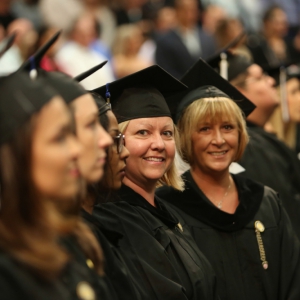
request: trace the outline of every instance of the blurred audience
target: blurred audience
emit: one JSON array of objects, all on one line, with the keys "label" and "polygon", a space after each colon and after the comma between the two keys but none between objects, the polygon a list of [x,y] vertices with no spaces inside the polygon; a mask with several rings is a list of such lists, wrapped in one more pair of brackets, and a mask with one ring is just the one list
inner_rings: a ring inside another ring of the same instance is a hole
[{"label": "blurred audience", "polygon": [[202,19],[202,29],[209,34],[214,35],[218,26],[220,22],[227,18],[227,14],[225,10],[221,7],[216,5],[208,5],[204,11],[203,10],[201,21]]},{"label": "blurred audience", "polygon": [[83,5],[83,9],[84,9],[88,12],[94,15],[100,25],[99,36],[103,42],[107,47],[111,47],[112,43],[114,39],[116,28],[116,20],[114,14],[110,8],[108,6],[105,0],[82,0]]},{"label": "blurred audience", "polygon": [[39,5],[40,0],[20,0],[18,1],[13,1],[12,6],[12,11],[14,15],[18,18],[25,18],[31,21],[34,27],[37,31],[41,29],[43,25],[43,21],[42,16],[40,12]]},{"label": "blurred audience", "polygon": [[[215,32],[215,36],[217,44],[219,48],[223,48],[225,47],[232,41],[236,38],[244,31],[244,27],[242,23],[239,19],[233,18],[228,18],[221,20],[218,24]],[[245,35],[234,47],[231,47],[231,51],[232,51],[236,54],[240,54],[246,56],[250,59],[252,59],[252,57],[251,53],[246,45],[247,40]]]},{"label": "blurred audience", "polygon": [[65,34],[70,31],[72,26],[77,18],[79,17],[82,12],[82,7],[81,0],[39,0],[39,6],[41,14],[46,26],[51,27],[56,27],[62,30],[64,35]]},{"label": "blurred audience", "polygon": [[292,37],[296,34],[299,28],[300,24],[299,13],[300,15],[300,1],[298,0],[260,0],[262,7],[262,11],[267,11],[270,7],[274,5],[278,5],[284,10],[287,15],[289,31],[289,35]]},{"label": "blurred audience", "polygon": [[198,2],[195,0],[175,0],[175,7],[177,18],[177,26],[173,29],[171,29],[157,40],[157,47],[155,57],[157,63],[170,73],[177,78],[182,77],[185,72],[195,63],[200,56],[205,59],[207,58],[215,52],[216,48],[215,42],[212,36],[203,31],[198,25],[199,17],[199,13]]},{"label": "blurred audience", "polygon": [[176,12],[174,8],[167,6],[162,8],[161,8],[157,13],[154,20],[155,26],[155,34],[164,33],[173,28],[177,25],[177,23]]},{"label": "blurred audience", "polygon": [[0,3],[0,23],[6,30],[8,26],[13,20],[15,20],[16,16],[13,14],[12,9],[12,0],[1,0]]},{"label": "blurred audience", "polygon": [[123,25],[118,28],[112,50],[113,55],[113,59],[112,61],[115,72],[116,77],[119,78],[123,77],[147,67],[151,65],[151,62],[144,59],[139,56],[139,51],[142,45],[143,40],[142,33],[138,26],[135,24],[126,24],[128,25]]},{"label": "blurred audience", "polygon": [[[46,53],[42,58],[40,64],[41,68],[48,71],[65,71],[56,63],[54,58],[58,50],[61,46],[61,39],[58,39],[49,49]],[[36,49],[38,49],[48,41],[58,30],[57,28],[51,28],[45,27],[40,31],[39,38],[36,45]]]},{"label": "blurred audience", "polygon": [[119,2],[119,6],[114,10],[115,14],[118,27],[119,26],[125,24],[131,23],[135,23],[141,21],[143,18],[143,7],[145,3],[146,5],[147,0],[120,0]]},{"label": "blurred audience", "polygon": [[7,29],[7,35],[10,35],[15,32],[16,34],[15,40],[12,46],[5,54],[2,58],[0,62],[0,69],[1,74],[8,74],[16,70],[20,67],[24,60],[29,58],[33,53],[35,49],[35,46],[38,36],[37,32],[34,30],[33,25],[29,20],[25,19],[16,19],[10,23]]},{"label": "blurred audience", "polygon": [[[99,52],[94,50],[91,45],[96,42],[98,37],[97,30],[97,22],[93,15],[88,14],[84,14],[78,18],[69,34],[69,39],[55,55],[55,61],[66,73],[72,76],[75,76],[100,63],[107,59],[107,57]],[[113,70],[109,62],[102,69],[81,82],[84,87],[89,90],[107,83],[114,80]]]},{"label": "blurred audience", "polygon": [[263,25],[261,34],[259,34],[250,38],[248,43],[255,63],[256,63],[263,67],[268,66],[275,67],[281,64],[286,64],[290,59],[290,45],[286,43],[285,37],[288,31],[288,24],[287,15],[281,7],[277,6],[273,6],[265,12],[263,19]]}]

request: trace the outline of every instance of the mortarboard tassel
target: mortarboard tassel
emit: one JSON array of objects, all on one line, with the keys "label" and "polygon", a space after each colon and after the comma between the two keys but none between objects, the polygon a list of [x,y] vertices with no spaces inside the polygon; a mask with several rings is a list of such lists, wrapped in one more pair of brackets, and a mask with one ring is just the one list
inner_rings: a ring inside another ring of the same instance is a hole
[{"label": "mortarboard tassel", "polygon": [[221,60],[220,63],[220,76],[227,80],[228,80],[228,67],[227,54],[224,52],[223,51],[220,55]]},{"label": "mortarboard tassel", "polygon": [[32,55],[29,59],[30,61],[30,70],[29,75],[32,80],[35,80],[37,77],[37,71],[36,69],[35,60],[33,56]]},{"label": "mortarboard tassel", "polygon": [[280,70],[279,85],[280,83],[280,96],[281,104],[282,118],[284,123],[287,123],[290,119],[288,107],[287,98],[287,93],[286,86],[287,76],[286,69],[285,67],[281,67]]},{"label": "mortarboard tassel", "polygon": [[105,94],[107,103],[110,107],[111,109],[111,105],[110,98],[111,96],[109,90],[109,83],[107,83],[106,86],[106,93]]}]

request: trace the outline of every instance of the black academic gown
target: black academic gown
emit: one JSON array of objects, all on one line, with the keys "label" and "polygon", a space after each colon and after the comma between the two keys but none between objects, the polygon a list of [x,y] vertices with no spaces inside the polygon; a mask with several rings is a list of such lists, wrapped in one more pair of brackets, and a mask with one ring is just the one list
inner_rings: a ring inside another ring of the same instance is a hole
[{"label": "black academic gown", "polygon": [[126,262],[130,264],[130,269],[127,265],[119,249],[119,242],[123,237],[122,233],[118,232],[114,226],[110,227],[103,225],[103,219],[97,218],[83,210],[82,209],[81,215],[91,228],[100,244],[105,258],[104,269],[106,276],[113,286],[117,294],[118,299],[127,300],[143,300],[148,299],[147,292],[143,288],[138,285],[130,271],[135,268],[130,261]]},{"label": "black academic gown", "polygon": [[157,207],[156,208],[151,205],[142,197],[127,186],[123,186],[117,195],[121,200],[116,202],[103,204],[96,206],[93,212],[93,216],[100,217],[109,226],[110,222],[114,228],[120,228],[124,236],[120,242],[120,249],[125,259],[129,260],[135,265],[137,273],[135,278],[138,282],[140,286],[144,286],[150,299],[176,300],[197,299],[217,299],[215,292],[215,276],[209,263],[199,250],[191,236],[187,230],[180,230],[184,224],[178,225],[182,220],[178,219],[158,198],[155,199]]},{"label": "black academic gown", "polygon": [[[229,214],[220,210],[209,201],[196,184],[188,170],[183,176],[185,183],[185,190],[180,192],[168,187],[161,188],[157,191],[158,195],[177,209],[190,229],[200,250],[204,253],[212,265],[217,275],[218,291],[221,300],[293,300],[300,299],[300,246],[292,227],[290,221],[275,192],[271,189],[253,181],[240,176],[232,175],[238,190],[239,204],[234,214]],[[266,227],[261,234],[263,245],[268,266],[267,270],[263,269],[254,224],[258,220]]]},{"label": "black academic gown", "polygon": [[115,300],[115,296],[111,286],[105,277],[99,277],[86,263],[85,257],[72,237],[68,237],[61,240],[61,244],[68,252],[70,256],[70,260],[59,277],[54,280],[48,281],[43,279],[26,266],[17,261],[8,254],[4,252],[0,253],[0,300],[31,300],[35,299],[52,300],[90,300],[94,299]]},{"label": "black academic gown", "polygon": [[245,150],[243,157],[239,162],[246,170],[245,172],[241,173],[242,176],[261,182],[262,184],[270,187],[279,193],[279,196],[291,220],[297,235],[300,238],[300,162],[297,157],[296,153],[289,148],[274,135],[267,132],[262,128],[257,126],[250,122],[247,122],[249,137],[250,135],[250,141]]}]

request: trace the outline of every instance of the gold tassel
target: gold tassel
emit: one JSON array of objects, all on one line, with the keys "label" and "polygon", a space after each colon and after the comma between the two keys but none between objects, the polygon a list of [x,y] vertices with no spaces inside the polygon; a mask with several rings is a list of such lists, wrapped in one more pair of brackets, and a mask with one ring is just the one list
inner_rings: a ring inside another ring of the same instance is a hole
[{"label": "gold tassel", "polygon": [[266,260],[266,256],[265,251],[261,234],[265,229],[264,225],[260,221],[256,221],[254,225],[255,229],[256,236],[258,244],[260,256],[260,260],[261,258],[263,268],[266,270],[268,269],[268,261]]}]

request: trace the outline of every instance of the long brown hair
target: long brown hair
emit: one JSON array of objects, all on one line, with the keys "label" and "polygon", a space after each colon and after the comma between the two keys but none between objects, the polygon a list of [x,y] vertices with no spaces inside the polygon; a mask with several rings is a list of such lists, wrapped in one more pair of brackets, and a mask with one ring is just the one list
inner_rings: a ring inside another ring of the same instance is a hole
[{"label": "long brown hair", "polygon": [[31,167],[31,152],[32,142],[31,138],[35,119],[31,118],[32,119],[19,129],[12,139],[0,147],[0,171],[1,193],[0,228],[0,247],[20,262],[45,279],[56,277],[68,261],[68,255],[57,243],[57,234],[58,230],[61,226],[60,219],[55,210],[53,203],[39,198],[34,188],[30,171]]}]

